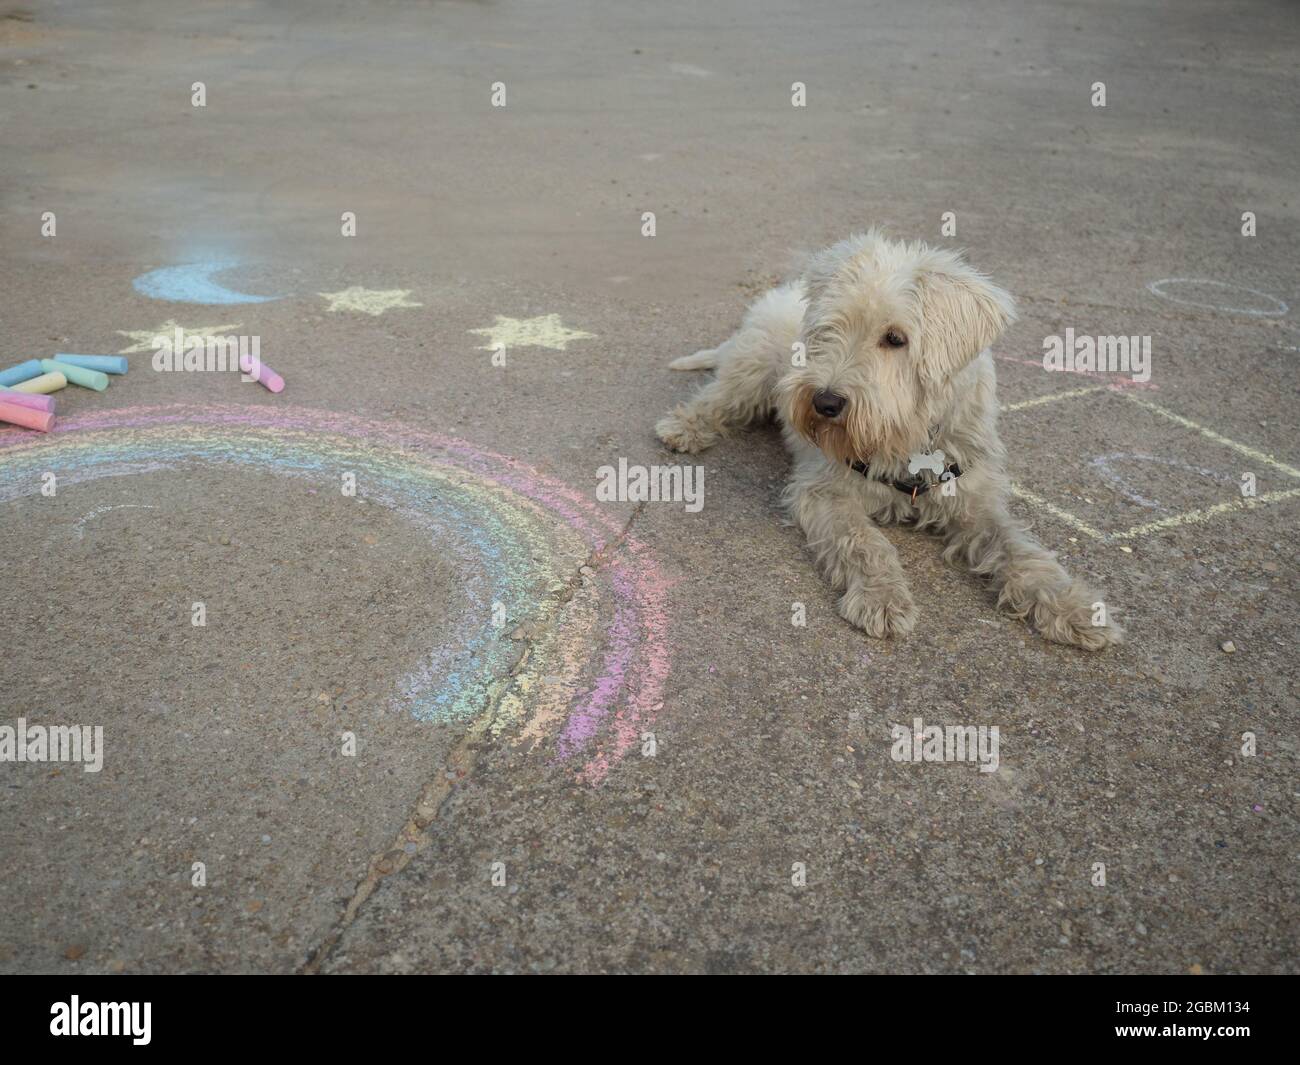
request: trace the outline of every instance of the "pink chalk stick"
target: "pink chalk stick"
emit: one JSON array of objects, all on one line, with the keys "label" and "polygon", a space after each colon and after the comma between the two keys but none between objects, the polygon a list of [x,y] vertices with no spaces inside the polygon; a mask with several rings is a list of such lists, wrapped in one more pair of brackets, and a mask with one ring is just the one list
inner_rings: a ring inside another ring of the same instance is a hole
[{"label": "pink chalk stick", "polygon": [[285,382],[283,378],[259,359],[246,355],[240,357],[240,368],[245,374],[253,377],[266,388],[273,393],[278,393],[284,390]]},{"label": "pink chalk stick", "polygon": [[23,393],[0,387],[0,401],[18,405],[46,412],[53,412],[55,408],[55,402],[52,396],[40,394]]},{"label": "pink chalk stick", "polygon": [[54,424],[54,414],[0,400],[0,421],[44,432],[48,432]]}]

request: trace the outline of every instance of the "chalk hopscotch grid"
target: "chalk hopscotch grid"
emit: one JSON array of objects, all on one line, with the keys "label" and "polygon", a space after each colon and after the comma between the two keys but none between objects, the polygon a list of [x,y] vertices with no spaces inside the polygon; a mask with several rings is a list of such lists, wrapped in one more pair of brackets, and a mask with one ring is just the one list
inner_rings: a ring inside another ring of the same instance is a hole
[{"label": "chalk hopscotch grid", "polygon": [[[1266,493],[1255,497],[1244,497],[1205,508],[1187,511],[1154,521],[1140,524],[1123,531],[1107,533],[1095,528],[1076,515],[1013,481],[1010,488],[1013,494],[1026,503],[1043,511],[1091,539],[1104,543],[1131,541],[1170,528],[1192,524],[1202,524],[1215,518],[1300,496],[1300,486]],[[1108,392],[1188,429],[1194,430],[1213,443],[1230,449],[1299,481],[1300,470],[1256,449],[1240,443],[1196,422],[1130,392],[1117,390],[1105,385],[1097,385],[1064,391],[1001,406],[1001,413],[1012,413],[1056,402],[1079,398],[1101,392]]]}]

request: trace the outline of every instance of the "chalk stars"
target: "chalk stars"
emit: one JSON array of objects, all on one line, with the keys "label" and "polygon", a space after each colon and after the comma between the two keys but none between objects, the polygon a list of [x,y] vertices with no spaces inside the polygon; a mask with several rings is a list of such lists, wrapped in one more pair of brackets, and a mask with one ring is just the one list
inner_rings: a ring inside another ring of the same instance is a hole
[{"label": "chalk stars", "polygon": [[423,307],[422,303],[406,300],[412,290],[375,290],[357,286],[353,286],[338,292],[318,294],[330,302],[330,306],[326,309],[331,312],[348,311],[357,312],[377,316],[392,308],[412,308]]},{"label": "chalk stars", "polygon": [[578,340],[595,338],[594,334],[569,329],[564,326],[558,314],[551,314],[522,320],[498,315],[493,326],[468,331],[473,334],[487,337],[489,342],[478,349],[493,351],[505,348],[528,347],[540,347],[563,352],[569,343]]},{"label": "chalk stars", "polygon": [[240,323],[234,323],[211,326],[201,326],[189,328],[180,326],[175,320],[168,320],[155,329],[139,331],[116,331],[135,342],[133,346],[123,349],[119,354],[128,354],[156,350],[154,339],[161,336],[172,342],[178,329],[184,336],[222,336],[240,328]]}]

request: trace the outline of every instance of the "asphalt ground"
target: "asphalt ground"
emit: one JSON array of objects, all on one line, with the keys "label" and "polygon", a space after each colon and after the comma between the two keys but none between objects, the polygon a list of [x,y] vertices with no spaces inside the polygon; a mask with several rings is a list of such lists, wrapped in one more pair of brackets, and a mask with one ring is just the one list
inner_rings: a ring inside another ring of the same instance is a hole
[{"label": "asphalt ground", "polygon": [[[1296,511],[1300,480],[1293,369],[1300,350],[1296,116],[1299,27],[1290,4],[1205,2],[901,4],[162,3],[144,3],[0,5],[0,364],[70,352],[129,353],[131,371],[104,391],[64,389],[53,434],[0,428],[0,724],[103,726],[102,771],[48,762],[0,762],[0,970],[8,972],[1296,972]],[[995,347],[1017,510],[1071,570],[1100,587],[1129,641],[1100,656],[1050,644],[1002,614],[976,578],[942,563],[936,541],[891,528],[921,612],[914,635],[882,644],[849,627],[778,502],[787,462],[774,430],[753,430],[704,454],[704,506],[598,501],[601,466],[676,464],[651,427],[704,376],[667,372],[670,359],[719,342],[798,255],[870,225],[959,248],[1017,297],[1022,316]],[[289,385],[276,395],[231,373],[155,372],[151,337],[174,330],[252,338]],[[1151,378],[1044,372],[1044,340],[1065,333],[1151,337]],[[999,765],[894,761],[890,728],[915,722],[999,728]]]}]

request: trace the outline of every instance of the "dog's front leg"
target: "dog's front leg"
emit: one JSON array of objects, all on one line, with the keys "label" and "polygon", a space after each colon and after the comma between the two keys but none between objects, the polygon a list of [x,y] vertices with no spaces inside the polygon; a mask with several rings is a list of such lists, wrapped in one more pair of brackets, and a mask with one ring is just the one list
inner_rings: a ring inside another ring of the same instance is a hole
[{"label": "dog's front leg", "polygon": [[837,606],[842,617],[876,638],[910,633],[917,619],[917,612],[895,549],[869,516],[869,505],[863,494],[865,487],[835,473],[806,482],[798,473],[786,494],[791,513],[804,531],[822,572],[841,596]]},{"label": "dog's front leg", "polygon": [[975,573],[990,577],[999,595],[998,604],[1030,623],[1047,639],[1095,651],[1121,641],[1122,629],[1110,619],[1109,606],[1084,584],[1071,578],[1051,553],[1044,548],[1008,512],[1000,497],[965,506],[947,529],[945,559],[963,558]]}]

